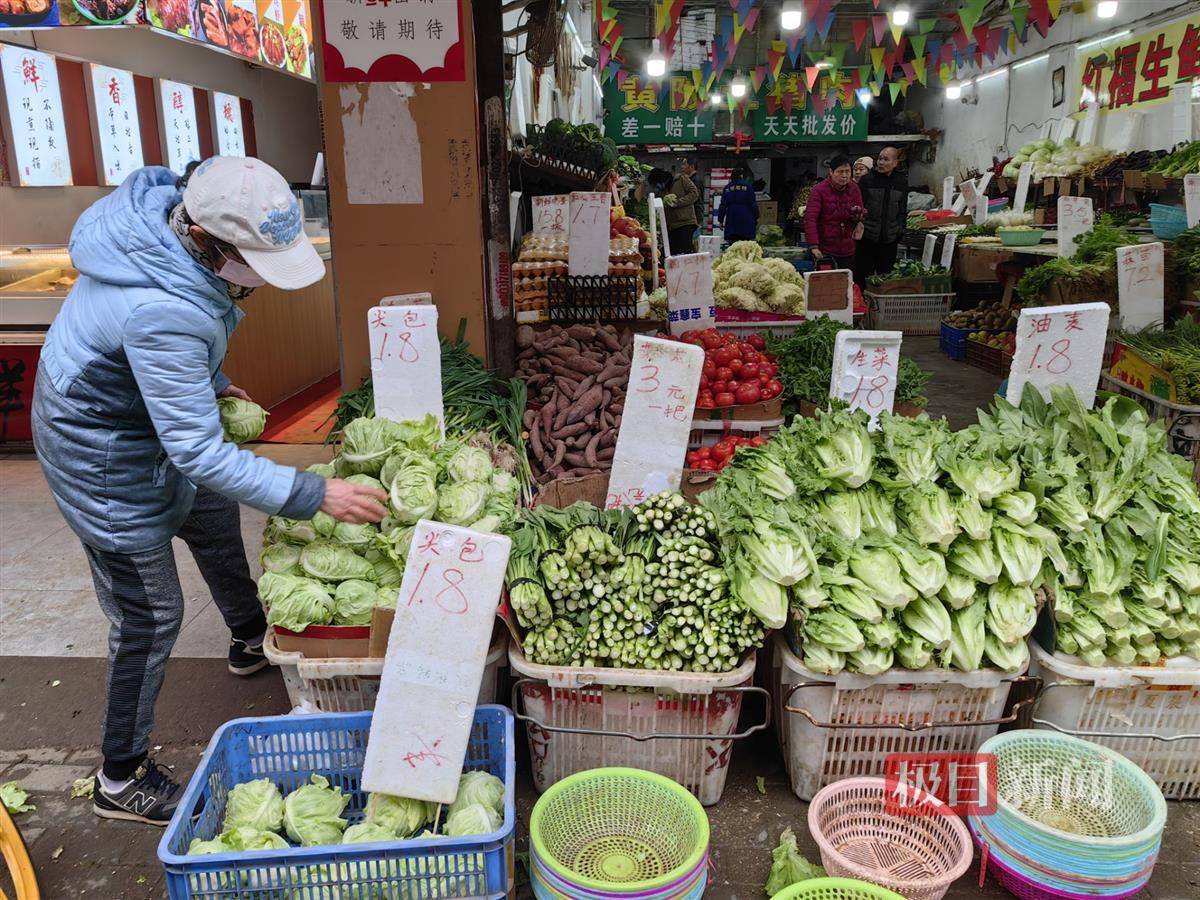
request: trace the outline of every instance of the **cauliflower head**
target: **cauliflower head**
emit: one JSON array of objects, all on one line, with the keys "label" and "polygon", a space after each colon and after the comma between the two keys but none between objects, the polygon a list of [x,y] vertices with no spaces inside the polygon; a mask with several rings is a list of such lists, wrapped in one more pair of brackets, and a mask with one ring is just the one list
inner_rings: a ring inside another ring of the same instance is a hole
[{"label": "cauliflower head", "polygon": [[748,262],[743,264],[731,278],[729,282],[731,286],[748,290],[764,298],[769,295],[775,286],[775,279],[770,269],[760,263]]},{"label": "cauliflower head", "polygon": [[714,297],[718,306],[749,311],[764,311],[765,307],[756,294],[751,291],[736,287],[728,287],[716,293]]},{"label": "cauliflower head", "polygon": [[778,283],[766,299],[766,303],[772,311],[786,314],[797,315],[805,313],[805,295],[802,287],[789,283]]},{"label": "cauliflower head", "polygon": [[765,258],[761,264],[768,268],[777,282],[796,285],[803,285],[802,276],[789,261],[778,258]]},{"label": "cauliflower head", "polygon": [[737,241],[730,245],[723,253],[721,259],[738,259],[746,261],[757,261],[763,258],[762,248],[756,241]]}]

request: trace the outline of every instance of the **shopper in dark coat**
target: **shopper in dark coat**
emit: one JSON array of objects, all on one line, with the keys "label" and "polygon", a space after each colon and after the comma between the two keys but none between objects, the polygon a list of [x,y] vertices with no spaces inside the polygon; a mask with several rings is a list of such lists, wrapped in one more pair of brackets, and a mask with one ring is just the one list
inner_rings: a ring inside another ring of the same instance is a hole
[{"label": "shopper in dark coat", "polygon": [[730,243],[741,240],[753,240],[757,233],[758,211],[756,193],[753,186],[751,172],[745,164],[739,164],[734,171],[732,179],[723,189],[718,213],[718,219],[724,229],[725,239]]},{"label": "shopper in dark coat", "polygon": [[815,260],[830,260],[839,269],[852,269],[855,256],[855,244],[861,225],[862,198],[857,184],[852,181],[850,159],[840,153],[829,160],[829,176],[817,184],[811,191],[805,211],[805,239]]},{"label": "shopper in dark coat", "polygon": [[674,178],[667,193],[663,198],[665,217],[667,225],[670,250],[672,255],[692,253],[694,237],[698,224],[695,204],[699,197],[699,192],[691,178],[698,172],[694,159],[685,157],[681,164],[681,170]]},{"label": "shopper in dark coat", "polygon": [[867,211],[863,237],[858,244],[855,263],[856,278],[863,284],[870,275],[887,273],[894,268],[899,241],[906,226],[908,184],[907,173],[899,168],[899,149],[890,145],[881,150],[872,171],[863,176],[858,185]]}]

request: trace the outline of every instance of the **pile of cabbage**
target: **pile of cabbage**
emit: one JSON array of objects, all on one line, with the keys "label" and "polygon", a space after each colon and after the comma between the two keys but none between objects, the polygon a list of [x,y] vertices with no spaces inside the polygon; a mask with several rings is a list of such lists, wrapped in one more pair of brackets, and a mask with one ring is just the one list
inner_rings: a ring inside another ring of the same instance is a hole
[{"label": "pile of cabbage", "polygon": [[1064,177],[1082,174],[1084,167],[1114,155],[1112,151],[1093,144],[1081,145],[1072,138],[1068,138],[1060,145],[1048,138],[1024,144],[1002,171],[1002,176],[1017,179],[1022,163],[1033,162],[1032,178],[1037,179],[1048,177]]},{"label": "pile of cabbage", "polygon": [[1000,398],[976,425],[952,434],[944,420],[881,415],[878,429],[869,432],[865,414],[842,411],[796,420],[761,448],[741,448],[700,503],[716,512],[733,592],[771,628],[789,627],[789,636],[808,669],[830,675],[842,669],[873,675],[894,667],[1021,670],[1029,660],[1026,639],[1037,619],[1039,594],[1053,602],[1058,649],[1092,665],[1149,663],[1184,654],[1200,659],[1200,502],[1185,461],[1169,452],[1164,432],[1130,399],[1113,397],[1095,411],[1083,408],[1071,387],[1060,387],[1048,403],[1030,387],[1018,409]]},{"label": "pile of cabbage", "polygon": [[804,279],[787,259],[764,258],[762,247],[755,241],[739,241],[730,245],[713,264],[713,293],[717,306],[750,311],[798,315],[805,313]]},{"label": "pile of cabbage", "polygon": [[[455,801],[442,809],[435,803],[376,793],[368,794],[360,819],[352,824],[351,795],[318,774],[285,795],[274,782],[266,778],[241,783],[230,789],[219,833],[211,839],[193,838],[187,851],[189,855],[228,853],[363,843],[392,843],[412,839],[489,835],[502,829],[505,818],[505,787],[501,780],[487,772],[463,772]],[[405,887],[396,883],[399,879],[423,879],[413,887],[413,896],[467,896],[483,892],[483,872],[430,882],[430,877],[444,874],[436,860],[417,858],[390,861],[373,867],[324,864],[294,868],[287,873],[290,883],[317,891],[311,895],[334,900],[405,895],[386,891]],[[240,876],[229,874],[231,882]]]},{"label": "pile of cabbage", "polygon": [[388,516],[379,524],[347,524],[319,512],[309,521],[274,516],[267,520],[260,559],[264,571],[257,586],[269,624],[298,632],[312,624],[369,625],[374,607],[394,608],[415,523],[424,518],[487,532],[504,532],[514,524],[520,486],[514,475],[518,458],[509,445],[497,444],[487,432],[443,440],[436,418],[431,415],[420,421],[396,422],[380,418],[357,418],[345,426],[339,453],[332,463],[309,466],[311,472],[381,489],[388,494]]},{"label": "pile of cabbage", "polygon": [[218,413],[226,441],[237,443],[244,443],[255,440],[260,437],[265,428],[267,413],[265,409],[256,403],[233,397],[222,397],[217,399]]}]

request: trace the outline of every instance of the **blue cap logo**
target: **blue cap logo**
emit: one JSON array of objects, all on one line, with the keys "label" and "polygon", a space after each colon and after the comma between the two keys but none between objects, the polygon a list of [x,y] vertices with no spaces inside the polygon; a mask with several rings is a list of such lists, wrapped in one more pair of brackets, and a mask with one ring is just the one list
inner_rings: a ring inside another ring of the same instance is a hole
[{"label": "blue cap logo", "polygon": [[259,232],[268,237],[274,245],[279,246],[291,244],[297,237],[301,229],[301,221],[299,207],[295,200],[285,209],[273,210],[268,214],[267,218],[260,223]]}]

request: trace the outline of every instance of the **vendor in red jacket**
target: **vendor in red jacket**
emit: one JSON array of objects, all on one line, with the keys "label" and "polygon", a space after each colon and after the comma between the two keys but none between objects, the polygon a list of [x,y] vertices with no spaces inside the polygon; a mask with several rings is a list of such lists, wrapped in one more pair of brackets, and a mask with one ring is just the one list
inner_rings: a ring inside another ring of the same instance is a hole
[{"label": "vendor in red jacket", "polygon": [[863,201],[858,185],[853,182],[851,162],[846,155],[836,154],[828,161],[829,175],[811,190],[805,213],[805,237],[815,260],[830,262],[838,269],[849,269],[853,267],[857,240],[862,234]]}]

